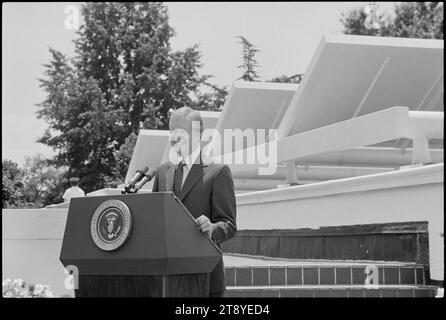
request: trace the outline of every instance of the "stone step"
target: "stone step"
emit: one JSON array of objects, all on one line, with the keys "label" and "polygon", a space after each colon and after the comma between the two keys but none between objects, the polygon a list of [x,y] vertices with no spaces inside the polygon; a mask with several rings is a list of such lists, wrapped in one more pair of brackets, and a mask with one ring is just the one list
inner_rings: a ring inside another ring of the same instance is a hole
[{"label": "stone step", "polygon": [[426,285],[424,266],[412,263],[373,261],[349,261],[315,260],[276,259],[264,257],[252,256],[230,255],[225,254],[224,258],[226,279],[227,286],[309,286],[319,286],[328,285],[333,286],[362,285],[366,283],[367,275],[370,275],[370,283],[380,285]]},{"label": "stone step", "polygon": [[383,285],[376,288],[366,288],[363,286],[357,286],[353,285],[347,286],[327,286],[323,285],[313,286],[289,286],[260,286],[256,287],[248,286],[237,286],[227,287],[227,297],[274,297],[278,298],[293,297],[324,298],[344,297],[345,298],[362,298],[369,297],[384,298],[388,297],[405,298],[416,298],[420,297],[431,298],[435,297],[438,288],[434,286],[407,286],[401,285],[395,286]]}]

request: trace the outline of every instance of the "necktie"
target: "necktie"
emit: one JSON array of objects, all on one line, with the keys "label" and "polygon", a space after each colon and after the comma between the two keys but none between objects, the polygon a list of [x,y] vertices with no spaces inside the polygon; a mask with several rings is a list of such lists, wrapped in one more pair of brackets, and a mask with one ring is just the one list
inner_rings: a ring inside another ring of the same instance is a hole
[{"label": "necktie", "polygon": [[183,168],[184,164],[181,160],[181,162],[179,162],[175,171],[174,178],[174,186],[173,191],[176,196],[179,197],[179,193],[180,194],[183,177]]}]

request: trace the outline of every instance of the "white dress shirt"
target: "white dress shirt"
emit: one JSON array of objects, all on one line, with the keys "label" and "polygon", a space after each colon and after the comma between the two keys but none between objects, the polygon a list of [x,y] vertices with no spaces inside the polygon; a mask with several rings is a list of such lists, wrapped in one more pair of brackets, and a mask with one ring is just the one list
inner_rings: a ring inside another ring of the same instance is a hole
[{"label": "white dress shirt", "polygon": [[181,187],[182,186],[183,186],[187,177],[188,174],[191,169],[193,164],[197,162],[196,161],[200,153],[201,149],[202,148],[197,147],[192,153],[185,158],[179,157],[178,162],[179,164],[182,160],[185,165],[183,165],[183,178]]},{"label": "white dress shirt", "polygon": [[73,186],[66,190],[63,196],[63,198],[65,202],[70,201],[71,198],[80,197],[84,197],[85,195],[84,191],[80,188],[77,186]]}]

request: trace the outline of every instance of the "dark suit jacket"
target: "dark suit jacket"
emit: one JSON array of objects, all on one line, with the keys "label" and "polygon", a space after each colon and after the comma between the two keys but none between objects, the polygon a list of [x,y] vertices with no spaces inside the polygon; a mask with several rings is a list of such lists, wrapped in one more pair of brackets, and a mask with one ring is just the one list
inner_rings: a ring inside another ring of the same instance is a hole
[{"label": "dark suit jacket", "polygon": [[[227,165],[223,165],[211,163],[207,165],[203,163],[200,155],[195,163],[190,170],[183,185],[179,198],[195,219],[204,214],[217,226],[212,233],[212,238],[219,248],[221,243],[233,237],[236,232],[236,205],[233,180],[230,169]],[[170,162],[162,163],[158,168],[153,187],[153,192],[162,191],[173,191],[173,186],[174,174],[176,165]],[[223,262],[222,259],[211,274],[210,285],[210,295],[222,295],[225,291],[225,275]]]}]

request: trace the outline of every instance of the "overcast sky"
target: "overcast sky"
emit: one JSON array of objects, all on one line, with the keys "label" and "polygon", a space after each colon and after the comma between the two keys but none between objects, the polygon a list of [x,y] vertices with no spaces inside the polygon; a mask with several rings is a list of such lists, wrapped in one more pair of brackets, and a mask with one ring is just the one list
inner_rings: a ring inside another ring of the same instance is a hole
[{"label": "overcast sky", "polygon": [[[171,41],[172,49],[180,50],[196,43],[200,44],[203,67],[201,73],[214,75],[213,82],[217,85],[229,85],[242,74],[237,67],[241,62],[241,47],[236,36],[241,35],[257,46],[260,51],[256,56],[260,66],[259,71],[262,80],[285,74],[290,75],[304,73],[323,34],[330,33],[340,33],[341,27],[339,20],[341,13],[355,7],[366,5],[369,2],[317,2],[299,3],[295,2],[275,3],[261,2],[177,3],[166,3],[169,9],[170,25],[176,30],[176,35]],[[47,127],[45,122],[36,118],[37,104],[45,99],[45,93],[39,86],[38,78],[43,78],[43,64],[48,62],[50,58],[48,47],[52,47],[68,55],[72,55],[74,48],[72,41],[76,36],[74,30],[65,29],[66,9],[70,4],[80,7],[80,3],[2,3],[2,159],[11,159],[22,165],[26,156],[31,156],[39,152],[47,156],[55,154],[52,150],[41,144],[35,142]],[[395,3],[377,3],[384,11],[391,11]]]}]

